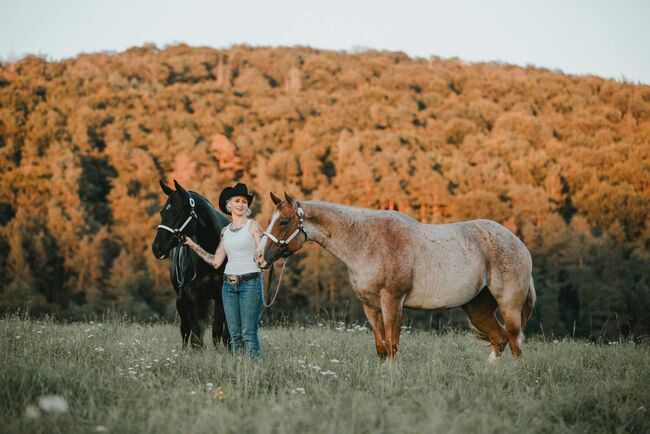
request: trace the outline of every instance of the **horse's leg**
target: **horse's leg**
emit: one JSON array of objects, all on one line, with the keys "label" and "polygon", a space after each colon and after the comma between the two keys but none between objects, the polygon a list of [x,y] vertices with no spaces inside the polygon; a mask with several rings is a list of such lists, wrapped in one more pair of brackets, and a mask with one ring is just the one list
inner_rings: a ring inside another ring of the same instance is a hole
[{"label": "horse's leg", "polygon": [[462,307],[468,316],[471,323],[478,331],[479,338],[489,340],[493,349],[488,359],[490,362],[496,360],[505,347],[508,342],[508,337],[505,330],[498,322],[495,315],[497,304],[494,298],[486,287],[476,297]]},{"label": "horse's leg", "polygon": [[523,336],[521,328],[521,307],[513,307],[507,306],[505,307],[500,307],[503,316],[508,337],[508,341],[513,357],[517,358],[521,356],[522,352],[521,348],[523,341]]},{"label": "horse's leg", "polygon": [[522,328],[522,311],[528,292],[528,288],[522,291],[517,289],[520,285],[513,278],[512,281],[505,282],[501,290],[494,291],[490,286],[490,291],[496,300],[504,320],[508,341],[513,357],[517,358],[522,354],[521,348],[523,339]]},{"label": "horse's leg", "polygon": [[376,350],[379,357],[383,362],[386,358],[388,354],[386,349],[385,338],[385,334],[382,315],[380,311],[375,310],[364,303],[363,308],[365,314],[372,328],[374,334]]},{"label": "horse's leg", "polygon": [[225,314],[220,290],[215,299],[213,324],[212,335],[213,343],[215,347],[219,346],[220,340],[224,346],[227,346],[229,341],[229,334],[226,323]]},{"label": "horse's leg", "polygon": [[[202,348],[203,344],[202,339],[204,325],[201,320],[203,317],[202,310],[207,310],[198,305],[198,300],[194,297],[187,296],[184,303],[185,303],[188,314],[189,340],[192,348]],[[185,290],[189,290],[192,288],[185,288]]]},{"label": "horse's leg", "polygon": [[395,361],[398,350],[403,309],[403,297],[399,298],[383,289],[380,293],[381,314],[383,319],[385,334],[385,340],[388,356]]},{"label": "horse's leg", "polygon": [[196,326],[197,324],[196,332],[198,339],[198,347],[203,347],[203,338],[205,330],[207,326],[208,320],[209,304],[209,300],[200,296],[196,303]]},{"label": "horse's leg", "polygon": [[180,328],[182,340],[182,347],[186,349],[191,331],[190,326],[190,321],[189,316],[187,310],[187,306],[184,299],[183,299],[182,295],[179,295],[176,300],[177,310],[179,314],[180,318]]}]

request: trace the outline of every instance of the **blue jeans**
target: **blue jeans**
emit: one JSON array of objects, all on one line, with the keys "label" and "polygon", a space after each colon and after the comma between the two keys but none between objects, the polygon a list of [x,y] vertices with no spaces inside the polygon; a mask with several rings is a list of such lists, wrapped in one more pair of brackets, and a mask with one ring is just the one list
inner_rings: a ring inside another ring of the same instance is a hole
[{"label": "blue jeans", "polygon": [[260,356],[260,346],[258,334],[259,322],[263,307],[263,285],[261,275],[250,280],[243,282],[238,285],[232,285],[224,281],[222,291],[222,296],[225,314],[230,335],[229,348],[232,354],[244,352],[257,360]]}]

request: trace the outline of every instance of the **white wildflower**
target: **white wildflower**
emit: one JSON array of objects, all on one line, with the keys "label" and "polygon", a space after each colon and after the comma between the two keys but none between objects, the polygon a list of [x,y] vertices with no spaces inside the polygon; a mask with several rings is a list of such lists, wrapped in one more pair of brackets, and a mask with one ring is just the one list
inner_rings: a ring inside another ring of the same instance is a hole
[{"label": "white wildflower", "polygon": [[63,413],[67,412],[69,408],[66,400],[62,396],[56,395],[47,395],[40,397],[38,402],[40,409],[46,412],[55,413]]},{"label": "white wildflower", "polygon": [[32,405],[28,405],[25,409],[25,416],[28,418],[34,419],[39,417],[40,416],[40,412],[38,408]]},{"label": "white wildflower", "polygon": [[330,359],[330,362],[335,363],[339,363],[341,362],[337,359]]},{"label": "white wildflower", "polygon": [[106,427],[101,425],[97,425],[94,430],[96,432],[106,432],[108,431]]},{"label": "white wildflower", "polygon": [[97,352],[103,352],[104,350],[100,345],[99,347],[95,347],[94,350]]}]

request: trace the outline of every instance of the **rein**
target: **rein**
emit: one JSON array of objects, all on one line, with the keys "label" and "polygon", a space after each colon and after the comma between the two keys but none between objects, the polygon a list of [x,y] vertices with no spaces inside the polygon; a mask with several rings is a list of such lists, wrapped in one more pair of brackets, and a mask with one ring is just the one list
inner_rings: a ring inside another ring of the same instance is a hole
[{"label": "rein", "polygon": [[195,209],[195,201],[191,196],[189,199],[190,208],[191,208],[189,216],[181,226],[182,227],[174,229],[162,224],[158,225],[157,228],[166,230],[172,233],[176,238],[180,238],[182,232],[192,219],[193,218],[198,220],[198,218]]}]

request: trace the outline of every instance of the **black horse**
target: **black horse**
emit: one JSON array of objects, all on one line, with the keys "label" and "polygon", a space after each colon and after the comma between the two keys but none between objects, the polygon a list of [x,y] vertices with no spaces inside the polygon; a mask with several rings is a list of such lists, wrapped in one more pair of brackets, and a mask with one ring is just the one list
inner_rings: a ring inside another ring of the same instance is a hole
[{"label": "black horse", "polygon": [[206,263],[187,247],[179,244],[181,234],[190,237],[206,251],[214,252],[219,244],[222,230],[230,223],[225,217],[218,213],[208,200],[195,192],[188,192],[174,179],[175,191],[160,180],[161,189],[169,197],[160,213],[161,219],[152,248],[154,256],[159,259],[164,259],[171,254],[170,278],[177,295],[176,304],[180,319],[180,325],[183,347],[190,341],[192,347],[199,348],[203,346],[203,335],[208,319],[209,300],[215,300],[212,335],[214,346],[218,345],[220,340],[225,346],[229,339],[221,293],[225,263],[217,270]]}]

